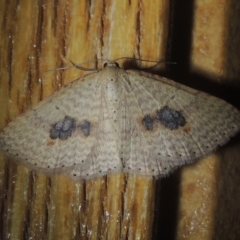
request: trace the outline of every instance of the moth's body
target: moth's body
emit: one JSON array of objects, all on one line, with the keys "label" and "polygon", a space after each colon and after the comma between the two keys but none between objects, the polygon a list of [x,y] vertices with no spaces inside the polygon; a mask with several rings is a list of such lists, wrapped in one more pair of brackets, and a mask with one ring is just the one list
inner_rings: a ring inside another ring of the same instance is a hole
[{"label": "moth's body", "polygon": [[10,156],[33,169],[42,171],[50,174],[58,172],[64,173],[75,179],[81,178],[85,179],[120,171],[138,173],[143,175],[160,177],[166,175],[177,167],[209,154],[220,145],[224,144],[228,139],[240,130],[240,112],[229,104],[219,99],[161,77],[142,72],[130,70],[126,71],[120,68],[113,62],[108,62],[103,70],[98,72],[87,75],[73,82],[40,103],[35,107],[12,122],[0,133],[0,147]]}]

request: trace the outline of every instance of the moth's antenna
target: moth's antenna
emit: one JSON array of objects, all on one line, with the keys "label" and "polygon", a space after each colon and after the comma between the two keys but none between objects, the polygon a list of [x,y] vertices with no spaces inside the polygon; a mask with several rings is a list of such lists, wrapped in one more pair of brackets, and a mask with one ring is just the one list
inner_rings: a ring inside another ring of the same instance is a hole
[{"label": "moth's antenna", "polygon": [[81,67],[83,65],[88,63],[95,62],[99,61],[99,59],[95,59],[97,60],[92,60],[84,62],[80,63],[82,64],[77,64],[70,60],[70,63],[73,65],[64,67],[53,69],[48,70],[45,72],[54,71],[63,70],[74,67],[81,70],[86,71],[96,71],[96,69],[88,69]]},{"label": "moth's antenna", "polygon": [[88,61],[80,63],[82,64],[77,64],[70,60],[70,61],[72,65],[70,66],[63,67],[54,69],[47,70],[47,72],[52,71],[64,70],[70,68],[74,67],[81,70],[86,71],[97,71],[97,69],[89,69],[82,67],[84,65],[93,62],[104,61],[109,62],[113,62],[124,59],[139,61],[143,62],[147,62],[156,63],[155,65],[150,67],[144,68],[145,69],[149,69],[153,68],[162,63],[167,64],[178,64],[175,62],[168,62],[164,60],[151,60],[135,58],[127,57],[120,57],[122,58],[113,59],[115,60],[101,59],[90,60]]},{"label": "moth's antenna", "polygon": [[79,64],[79,65],[74,63],[74,62],[70,60],[70,61],[73,66],[71,66],[81,70],[86,71],[95,71],[98,69],[88,69],[81,67],[81,65],[92,62],[96,62],[98,60],[94,60],[86,62]]},{"label": "moth's antenna", "polygon": [[122,58],[118,58],[113,61],[116,61],[124,59],[134,60],[138,61],[147,62],[158,63],[156,64],[162,63],[173,64],[177,64],[174,62],[168,62],[164,60],[154,60],[142,59],[138,58],[124,57],[120,57]]},{"label": "moth's antenna", "polygon": [[[154,65],[143,69],[150,69],[154,68],[159,65],[163,63],[166,64],[178,64],[175,62],[170,62],[163,60],[159,60],[161,61],[157,61],[155,65]],[[151,61],[149,62],[154,62],[152,61]]]},{"label": "moth's antenna", "polygon": [[68,66],[64,67],[53,69],[46,70],[46,72],[55,71],[69,69],[67,68],[71,68],[74,66]]},{"label": "moth's antenna", "polygon": [[124,59],[135,60],[135,61],[146,62],[155,63],[154,65],[149,67],[143,68],[142,68],[143,70],[155,68],[157,66],[162,63],[167,64],[178,64],[175,62],[171,62],[164,60],[150,60],[137,58],[125,57],[120,57],[122,58],[118,58],[113,61],[116,61]]}]

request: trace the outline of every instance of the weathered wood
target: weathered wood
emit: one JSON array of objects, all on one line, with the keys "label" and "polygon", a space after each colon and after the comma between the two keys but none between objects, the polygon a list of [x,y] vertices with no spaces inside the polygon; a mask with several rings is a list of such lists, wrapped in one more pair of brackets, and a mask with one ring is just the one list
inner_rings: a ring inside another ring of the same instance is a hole
[{"label": "weathered wood", "polygon": [[[122,57],[142,58],[152,60],[157,60],[165,58],[168,32],[168,1],[156,1],[152,3],[145,1],[58,1],[56,6],[53,1],[43,2],[20,0],[22,1],[1,2],[1,23],[2,28],[1,49],[1,128],[14,118],[57,90],[63,85],[87,73],[74,68],[63,71],[46,71],[70,65],[70,60],[79,63],[97,59],[114,59]],[[2,228],[1,239],[138,239],[151,239],[154,214],[155,180],[138,176],[118,174],[91,180],[74,183],[65,176],[57,175],[50,178],[40,173],[33,173],[20,165],[14,164],[8,159],[1,159],[1,206],[3,217],[1,221]],[[83,66],[87,68],[96,68],[96,63],[92,62]],[[102,67],[103,62],[98,62],[98,67]]]},{"label": "weathered wood", "polygon": [[[46,71],[70,65],[70,60],[76,63],[80,63],[96,59],[114,59],[122,57],[129,57],[153,60],[164,60],[172,48],[173,61],[177,61],[176,71],[178,75],[175,80],[183,80],[180,78],[203,79],[199,89],[209,91],[207,82],[214,81],[224,83],[234,86],[240,76],[239,37],[237,16],[238,0],[217,0],[195,1],[195,5],[177,2],[170,12],[170,1],[164,0],[149,1],[145,0],[117,1],[35,1],[0,1],[1,44],[0,81],[0,125],[1,129],[11,120],[57,90],[63,85],[87,73],[74,68],[67,69],[63,71]],[[1,156],[0,165],[0,229],[0,239],[157,239],[168,239],[173,236],[177,239],[236,239],[240,238],[239,225],[240,180],[239,175],[240,157],[239,142],[231,145],[192,166],[185,167],[180,176],[173,184],[179,184],[179,195],[171,189],[167,191],[163,190],[160,196],[160,207],[155,205],[155,197],[156,183],[154,179],[131,175],[118,174],[87,181],[83,181],[76,183],[61,175],[49,177],[39,173],[34,173],[20,165],[15,164]],[[84,64],[84,68],[102,68],[102,62]],[[229,90],[222,87],[223,95],[234,104],[238,104],[237,99],[224,94]],[[121,60],[120,66],[132,66],[134,61]],[[176,208],[177,216],[167,214],[160,216],[164,211],[172,213],[171,208]],[[171,222],[175,229],[169,229],[165,224]],[[138,67],[150,66],[149,63],[143,62]],[[191,31],[187,36],[185,22]],[[163,180],[163,184],[169,183],[171,177],[167,180]],[[174,23],[169,24],[169,19],[175,19]],[[221,92],[212,92],[221,97]],[[172,198],[177,199],[172,207]],[[170,198],[165,198],[166,192]]]},{"label": "weathered wood", "polygon": [[[238,202],[240,201],[240,191],[237,189],[240,183],[239,171],[240,163],[240,157],[239,138],[235,138],[229,144],[205,159],[183,169],[181,177],[178,219],[176,239],[238,239],[240,236],[240,232],[237,227],[240,223],[240,210]],[[197,0],[192,5],[192,15],[191,44],[189,48],[190,57],[189,62],[190,81],[196,81],[189,84],[193,86],[200,86],[200,88],[210,93],[226,99],[235,105],[240,107],[239,89],[240,83],[239,79],[240,75],[240,56],[239,45],[240,35],[238,29],[237,10],[240,5],[238,1],[212,0],[203,1]],[[238,88],[233,88],[238,85]]]}]

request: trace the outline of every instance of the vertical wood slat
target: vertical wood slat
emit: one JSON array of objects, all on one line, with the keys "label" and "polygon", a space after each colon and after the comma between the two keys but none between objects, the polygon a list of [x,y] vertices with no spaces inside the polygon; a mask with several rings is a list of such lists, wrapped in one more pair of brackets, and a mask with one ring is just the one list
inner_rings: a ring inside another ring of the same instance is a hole
[{"label": "vertical wood slat", "polygon": [[[2,35],[1,44],[6,47],[1,49],[2,55],[1,74],[1,101],[2,99],[1,127],[21,113],[33,106],[63,85],[86,73],[75,69],[47,72],[47,70],[69,65],[70,60],[79,63],[97,58],[114,59],[120,57],[145,57],[151,60],[165,59],[166,50],[167,28],[160,19],[168,19],[168,2],[157,1],[148,8],[145,8],[146,3],[135,0],[130,2],[98,1],[59,1],[56,7],[52,1],[43,2],[22,0],[14,3],[2,2],[2,9],[9,9],[2,16]],[[10,159],[4,159],[1,155],[2,199],[1,203],[7,218],[2,220],[3,226],[2,239],[23,239],[27,238],[40,239],[99,239],[102,235],[102,239],[151,239],[152,232],[155,184],[155,179],[131,175],[118,174],[91,180],[74,183],[65,176],[57,175],[50,178],[40,173],[33,173],[18,164],[9,164]],[[154,40],[150,45],[145,43],[149,37],[145,30],[152,23],[155,27],[148,31]],[[7,185],[13,186],[7,191]]]},{"label": "vertical wood slat", "polygon": [[[237,139],[232,141],[227,145],[212,155],[191,166],[185,167],[182,172],[181,178],[176,239],[235,239],[239,238],[240,234],[236,227],[240,224],[239,214],[240,210],[236,202],[240,202],[240,191],[233,192],[227,183],[231,182],[232,188],[237,189],[240,183],[239,172],[240,160],[239,142]],[[239,98],[234,99],[235,91],[239,97],[239,87],[234,90],[234,85],[240,86],[239,78],[240,54],[229,51],[229,47],[235,42],[240,42],[237,20],[231,17],[239,10],[239,3],[235,1],[196,0],[193,4],[193,20],[191,37],[189,69],[192,74],[191,80],[200,79],[205,86],[204,90],[223,98],[240,108]],[[233,55],[238,63],[229,67],[227,60]],[[230,35],[231,31],[235,33]],[[231,8],[235,5],[235,9]],[[235,170],[235,174],[231,173]]]}]

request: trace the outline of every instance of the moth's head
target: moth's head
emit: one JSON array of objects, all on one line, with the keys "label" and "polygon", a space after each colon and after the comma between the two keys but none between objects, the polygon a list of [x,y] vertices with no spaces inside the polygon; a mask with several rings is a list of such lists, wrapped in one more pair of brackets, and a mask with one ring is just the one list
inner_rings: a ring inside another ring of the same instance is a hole
[{"label": "moth's head", "polygon": [[118,67],[119,69],[119,64],[117,62],[113,61],[106,61],[103,66],[104,68],[109,67]]}]

